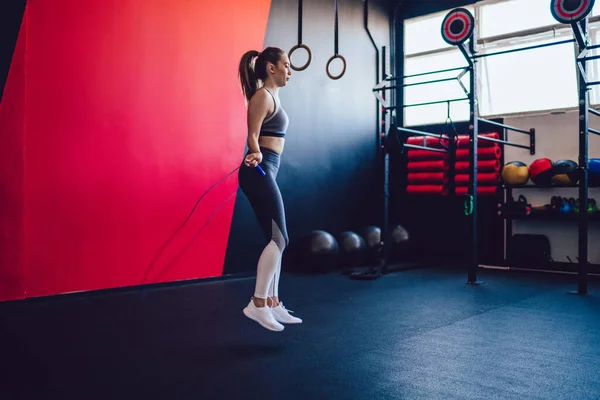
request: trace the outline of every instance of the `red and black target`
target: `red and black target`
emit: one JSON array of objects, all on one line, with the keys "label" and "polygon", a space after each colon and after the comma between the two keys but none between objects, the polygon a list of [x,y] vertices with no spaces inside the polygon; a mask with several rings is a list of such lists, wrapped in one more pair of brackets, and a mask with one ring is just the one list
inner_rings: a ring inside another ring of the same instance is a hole
[{"label": "red and black target", "polygon": [[586,18],[591,12],[595,4],[595,0],[551,0],[551,12],[554,18],[561,23],[569,24],[578,22]]},{"label": "red and black target", "polygon": [[458,8],[449,12],[443,21],[441,31],[443,39],[449,44],[456,45],[463,43],[470,38],[473,32],[474,24],[474,17],[469,11],[463,8]]}]

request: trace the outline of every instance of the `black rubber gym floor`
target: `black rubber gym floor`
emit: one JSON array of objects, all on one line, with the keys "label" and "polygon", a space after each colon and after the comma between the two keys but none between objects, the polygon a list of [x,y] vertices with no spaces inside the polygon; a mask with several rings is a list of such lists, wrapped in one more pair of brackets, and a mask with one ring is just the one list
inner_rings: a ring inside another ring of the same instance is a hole
[{"label": "black rubber gym floor", "polygon": [[479,274],[487,283],[476,288],[465,284],[466,272],[441,268],[429,268],[390,274],[376,281],[353,281],[337,273],[323,276],[282,276],[281,286],[282,301],[305,321],[278,333],[265,330],[241,314],[255,285],[252,278],[152,289],[143,299],[139,292],[113,293],[0,306],[1,379],[0,388],[2,399],[361,399],[600,399],[600,300],[597,282],[590,282],[590,295],[583,297],[567,294],[575,286],[576,277],[483,271]]}]

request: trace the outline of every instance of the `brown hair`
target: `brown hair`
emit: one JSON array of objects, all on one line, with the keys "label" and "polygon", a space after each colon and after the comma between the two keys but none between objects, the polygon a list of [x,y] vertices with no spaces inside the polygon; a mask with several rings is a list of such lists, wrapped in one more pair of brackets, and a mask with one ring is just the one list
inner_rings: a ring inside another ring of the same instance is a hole
[{"label": "brown hair", "polygon": [[[265,81],[267,77],[267,63],[271,63],[277,65],[281,58],[281,56],[285,54],[282,49],[274,47],[266,47],[261,54],[255,50],[251,50],[245,53],[242,57],[239,66],[238,75],[240,80],[242,91],[248,102],[250,100],[258,88],[258,81]],[[252,63],[255,57],[258,57],[255,62],[253,68]]]}]

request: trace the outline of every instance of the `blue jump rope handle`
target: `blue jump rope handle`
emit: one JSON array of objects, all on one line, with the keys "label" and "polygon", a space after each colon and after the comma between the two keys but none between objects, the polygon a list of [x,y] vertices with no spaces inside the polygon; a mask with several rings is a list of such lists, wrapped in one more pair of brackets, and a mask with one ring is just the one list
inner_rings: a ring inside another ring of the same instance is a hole
[{"label": "blue jump rope handle", "polygon": [[257,165],[256,168],[258,172],[261,176],[265,176],[266,175],[264,171],[260,166],[261,165]]}]

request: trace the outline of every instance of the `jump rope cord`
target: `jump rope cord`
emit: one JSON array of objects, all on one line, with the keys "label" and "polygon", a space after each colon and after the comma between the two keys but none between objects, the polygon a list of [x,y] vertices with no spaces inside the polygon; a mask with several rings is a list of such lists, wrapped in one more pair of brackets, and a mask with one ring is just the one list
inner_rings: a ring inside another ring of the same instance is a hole
[{"label": "jump rope cord", "polygon": [[210,222],[215,216],[220,209],[231,199],[233,198],[236,193],[235,192],[228,196],[228,197],[225,201],[221,202],[219,206],[215,209],[211,215],[204,224],[194,236],[182,250],[159,272],[156,277],[157,279],[161,277],[164,273],[168,271],[169,267],[173,264],[186,252],[203,230],[207,227]]},{"label": "jump rope cord", "polygon": [[[195,211],[197,207],[202,200],[209,192],[239,169],[241,168],[238,166],[211,186],[210,188],[205,191],[197,201],[193,208],[187,217],[183,222],[174,232],[168,240],[161,246],[152,260],[149,265],[146,271],[142,280],[142,285],[145,284],[151,269],[167,246],[177,235],[189,220]],[[207,225],[208,221],[210,221],[217,211],[236,194],[234,193],[221,203],[213,213],[207,222],[200,231],[196,234],[192,240],[193,241]],[[178,258],[182,253],[175,257]],[[168,265],[172,264],[170,262]]]}]

